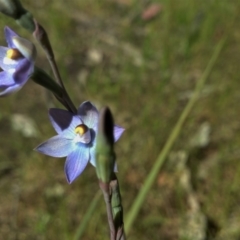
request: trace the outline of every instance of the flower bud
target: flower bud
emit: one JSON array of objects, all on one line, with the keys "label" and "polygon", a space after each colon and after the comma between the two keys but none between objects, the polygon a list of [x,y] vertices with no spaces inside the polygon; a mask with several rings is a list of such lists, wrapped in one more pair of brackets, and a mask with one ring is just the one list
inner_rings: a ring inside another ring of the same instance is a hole
[{"label": "flower bud", "polygon": [[21,15],[17,20],[16,18],[16,21],[19,25],[27,30],[32,33],[35,31],[35,25],[32,14],[29,12],[25,12],[25,13]]},{"label": "flower bud", "polygon": [[96,139],[96,170],[98,178],[103,182],[106,183],[110,182],[111,178],[111,176],[114,170],[115,158],[115,154],[113,148],[114,143],[113,126],[114,126],[113,121],[112,115],[110,111],[107,107],[104,107],[100,112],[98,127],[98,129]]},{"label": "flower bud", "polygon": [[18,0],[0,0],[0,12],[15,19],[19,19],[22,14],[26,13],[26,11],[22,6],[20,1]]},{"label": "flower bud", "polygon": [[19,25],[24,28],[31,32],[31,33],[34,32],[35,28],[35,24],[32,15],[25,9],[24,9],[20,1],[18,0],[0,0],[0,12],[10,17],[14,18]]}]

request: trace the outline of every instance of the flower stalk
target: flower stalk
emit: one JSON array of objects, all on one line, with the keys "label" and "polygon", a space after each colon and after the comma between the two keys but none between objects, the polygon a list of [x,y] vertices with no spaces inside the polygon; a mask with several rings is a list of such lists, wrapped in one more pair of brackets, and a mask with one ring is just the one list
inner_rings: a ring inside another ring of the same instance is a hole
[{"label": "flower stalk", "polygon": [[116,166],[115,159],[116,161],[114,150],[114,123],[112,115],[108,107],[104,107],[100,112],[98,127],[97,141],[95,154],[96,158],[96,171],[99,181],[99,185],[101,190],[103,194],[106,207],[111,240],[124,240],[125,238],[123,226],[123,209],[121,203],[121,196],[118,181],[115,173],[114,172],[114,166]]},{"label": "flower stalk", "polygon": [[42,86],[52,92],[59,101],[66,107],[68,106],[65,106],[65,102],[63,100],[63,94],[64,96],[63,90],[59,85],[59,84],[54,81],[44,70],[36,66],[34,67],[34,71],[31,77],[32,80],[36,83]]},{"label": "flower stalk", "polygon": [[63,101],[68,110],[76,114],[77,112],[77,110],[68,94],[66,90],[56,63],[54,53],[50,42],[48,37],[47,33],[43,27],[34,19],[35,28],[33,32],[33,35],[37,41],[38,41],[45,53],[51,67],[54,77],[63,90]]}]

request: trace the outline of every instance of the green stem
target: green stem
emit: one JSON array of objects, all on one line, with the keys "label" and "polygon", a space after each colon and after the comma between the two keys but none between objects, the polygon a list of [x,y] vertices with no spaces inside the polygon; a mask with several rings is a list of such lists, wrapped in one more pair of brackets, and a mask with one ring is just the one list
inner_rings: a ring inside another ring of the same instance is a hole
[{"label": "green stem", "polygon": [[36,83],[51,91],[53,93],[60,98],[64,97],[63,96],[63,90],[59,85],[59,84],[54,81],[45,71],[40,68],[36,66],[34,68],[34,72],[32,76],[31,77],[32,80]]},{"label": "green stem", "polygon": [[167,156],[179,134],[185,121],[197,100],[198,100],[200,93],[219,55],[227,38],[223,38],[217,45],[211,58],[202,76],[199,80],[196,86],[193,94],[191,98],[179,118],[169,137],[150,172],[134,202],[131,208],[126,217],[125,224],[125,231],[127,235],[132,227],[132,225],[136,218],[139,211],[143,204],[148,192],[153,184],[161,167],[165,161]]},{"label": "green stem", "polygon": [[110,182],[111,198],[111,202],[113,217],[116,233],[116,240],[125,240],[124,228],[123,219],[123,208],[121,200],[121,195],[120,191],[119,184],[116,174],[115,173],[112,175],[112,179]]},{"label": "green stem", "polygon": [[54,53],[49,39],[47,33],[43,27],[34,19],[35,26],[35,30],[33,33],[33,35],[35,38],[39,43],[44,51],[46,56],[48,60],[54,75],[55,79],[61,87],[64,93],[62,99],[64,102],[68,110],[75,114],[77,113],[77,110],[67,92],[64,85],[57,65],[55,59]]}]

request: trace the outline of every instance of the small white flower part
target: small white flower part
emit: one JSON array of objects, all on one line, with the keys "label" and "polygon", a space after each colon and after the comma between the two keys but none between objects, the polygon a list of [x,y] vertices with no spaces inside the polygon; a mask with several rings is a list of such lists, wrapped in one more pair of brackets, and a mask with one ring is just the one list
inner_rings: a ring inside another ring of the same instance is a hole
[{"label": "small white flower part", "polygon": [[89,128],[84,124],[82,124],[78,125],[75,129],[75,131],[76,135],[74,139],[75,142],[79,142],[87,144],[90,143],[91,139],[91,133]]},{"label": "small white flower part", "polygon": [[3,58],[3,63],[7,65],[16,65],[17,63],[17,61],[6,56],[6,57]]},{"label": "small white flower part", "polygon": [[35,61],[35,60],[37,53],[35,45],[29,41],[25,39],[18,36],[14,36],[12,39],[13,44],[14,44],[22,55],[30,61]]}]

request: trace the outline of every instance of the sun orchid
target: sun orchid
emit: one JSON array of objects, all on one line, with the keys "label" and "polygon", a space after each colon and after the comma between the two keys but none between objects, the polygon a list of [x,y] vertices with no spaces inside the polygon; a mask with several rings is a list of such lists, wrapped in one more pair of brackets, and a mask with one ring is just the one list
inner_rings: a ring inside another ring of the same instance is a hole
[{"label": "sun orchid", "polygon": [[0,67],[4,70],[0,72],[0,97],[8,95],[18,90],[23,87],[23,86],[27,81],[30,77],[34,70],[34,62],[36,55],[36,48],[32,43],[25,39],[20,37],[13,31],[9,27],[5,27],[4,31],[6,40],[9,47],[0,46]]},{"label": "sun orchid", "polygon": [[[96,140],[96,136],[98,124],[99,115],[98,111],[94,105],[90,102],[86,101],[79,106],[77,115],[74,114],[66,110],[60,109],[50,109],[49,114],[50,120],[54,128],[58,135],[51,138],[45,142],[39,145],[35,150],[47,155],[54,157],[65,157],[67,156],[64,169],[68,183],[72,183],[83,171],[89,161],[94,167],[96,164],[95,156]],[[124,129],[119,126],[115,125],[114,128],[114,140],[117,141],[123,133]]]}]

